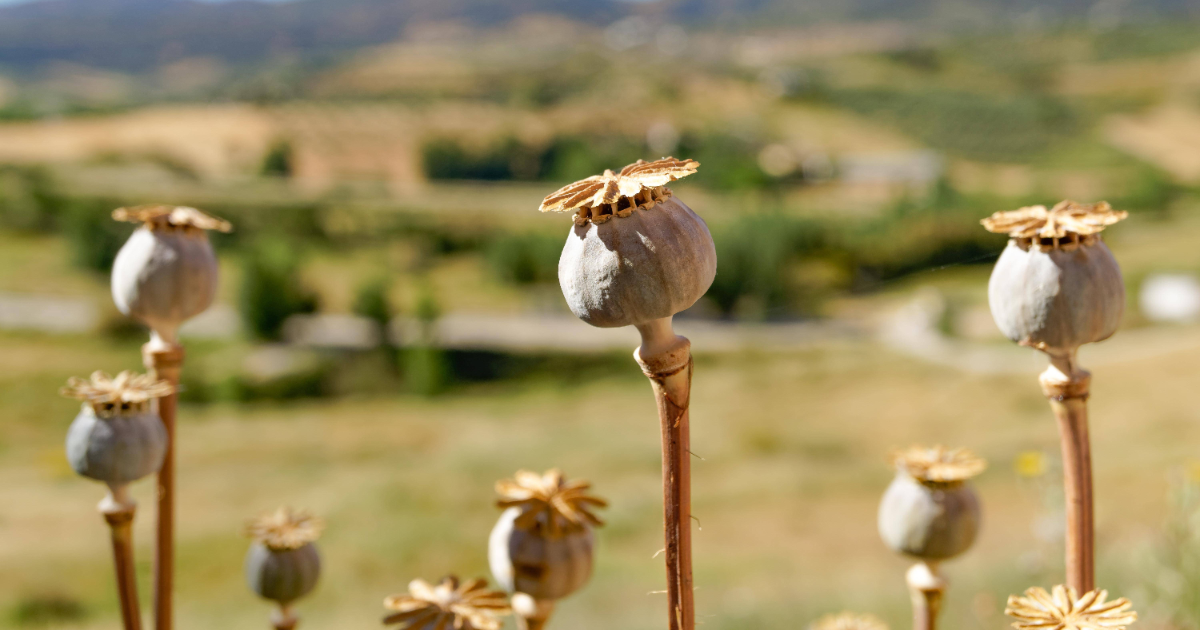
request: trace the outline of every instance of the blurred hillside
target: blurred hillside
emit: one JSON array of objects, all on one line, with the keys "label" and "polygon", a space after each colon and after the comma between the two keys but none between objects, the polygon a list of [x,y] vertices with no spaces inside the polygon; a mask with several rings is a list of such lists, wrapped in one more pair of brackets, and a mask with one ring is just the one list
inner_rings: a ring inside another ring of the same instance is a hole
[{"label": "blurred hillside", "polygon": [[1013,24],[1091,22],[1106,27],[1128,20],[1142,21],[1196,17],[1200,10],[1188,0],[1149,0],[1138,2],[1061,0],[1045,1],[976,0],[893,2],[877,0],[823,0],[809,3],[784,0],[674,0],[652,3],[593,0],[309,0],[281,3],[243,1],[214,3],[191,0],[43,0],[0,9],[0,65],[22,73],[50,62],[68,62],[114,70],[139,71],[193,57],[213,57],[230,64],[257,63],[269,58],[301,56],[311,61],[330,54],[391,41],[414,23],[454,20],[478,27],[495,26],[522,15],[540,13],[605,24],[629,16],[681,22],[689,26],[752,27],[802,26],[822,22],[905,20],[931,30],[994,30]]}]

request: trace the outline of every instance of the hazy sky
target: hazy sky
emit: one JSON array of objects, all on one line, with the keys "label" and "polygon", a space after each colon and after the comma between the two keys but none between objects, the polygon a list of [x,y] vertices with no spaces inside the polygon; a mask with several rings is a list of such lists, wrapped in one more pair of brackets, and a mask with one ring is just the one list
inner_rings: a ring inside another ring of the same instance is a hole
[{"label": "hazy sky", "polygon": [[[0,6],[19,4],[38,1],[40,0],[0,0]],[[254,0],[252,1],[269,2],[279,2],[290,1],[288,0]],[[196,1],[211,2],[220,2],[231,1],[229,0],[198,0]]]}]

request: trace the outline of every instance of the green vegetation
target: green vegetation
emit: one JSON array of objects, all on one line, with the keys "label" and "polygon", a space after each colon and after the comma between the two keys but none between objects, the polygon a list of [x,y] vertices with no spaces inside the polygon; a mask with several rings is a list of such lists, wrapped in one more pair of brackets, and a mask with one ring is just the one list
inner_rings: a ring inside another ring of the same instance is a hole
[{"label": "green vegetation", "polygon": [[1074,111],[1062,101],[1049,96],[1027,95],[1009,97],[954,91],[930,90],[910,92],[880,88],[835,90],[828,96],[833,103],[861,114],[889,122],[932,147],[966,158],[995,162],[1025,161],[1052,147],[1054,143],[1071,137],[1079,131],[1080,123]]},{"label": "green vegetation", "polygon": [[292,144],[286,140],[278,140],[272,144],[263,158],[259,171],[260,175],[271,177],[291,177],[294,169],[294,158]]},{"label": "green vegetation", "polygon": [[250,247],[245,253],[242,262],[241,292],[239,306],[244,321],[255,336],[269,340],[279,339],[285,322],[290,315],[314,312],[318,306],[316,296],[302,285],[299,275],[299,258],[293,249],[293,245],[282,240],[265,238]]}]

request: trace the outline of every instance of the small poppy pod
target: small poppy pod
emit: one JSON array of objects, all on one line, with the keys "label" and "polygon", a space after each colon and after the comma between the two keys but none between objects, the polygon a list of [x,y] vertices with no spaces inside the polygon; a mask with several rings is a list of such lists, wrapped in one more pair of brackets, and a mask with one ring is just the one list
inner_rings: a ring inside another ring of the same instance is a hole
[{"label": "small poppy pod", "polygon": [[639,324],[668,317],[691,307],[708,289],[716,274],[716,249],[706,223],[664,185],[695,172],[698,162],[666,158],[648,163],[640,160],[616,173],[611,171],[571,184],[548,196],[541,205],[541,211],[575,211],[575,224],[569,234],[559,262],[558,272],[561,289],[572,312],[582,320],[597,327],[616,327]]},{"label": "small poppy pod", "polygon": [[1073,350],[1084,344],[1103,340],[1115,333],[1122,317],[1125,303],[1125,289],[1119,266],[1099,233],[1103,228],[1124,218],[1126,213],[1113,211],[1107,203],[1088,205],[1065,201],[1048,210],[1042,205],[996,214],[983,221],[989,231],[1009,233],[1010,241],[997,262],[989,282],[989,305],[998,327],[1010,340],[1044,350]]},{"label": "small poppy pod", "polygon": [[69,428],[66,440],[66,454],[72,469],[82,476],[103,482],[113,487],[126,485],[156,472],[161,468],[169,439],[160,417],[153,408],[151,400],[172,392],[170,384],[145,375],[123,372],[114,379],[101,372],[95,372],[89,381],[72,378],[61,392],[66,396],[84,400],[81,410]]},{"label": "small poppy pod", "polygon": [[502,497],[498,504],[505,509],[489,538],[489,563],[497,583],[507,591],[523,593],[539,600],[557,600],[572,594],[584,586],[592,574],[594,554],[593,527],[603,523],[590,511],[594,507],[605,506],[605,501],[586,494],[591,485],[582,481],[568,482],[558,470],[551,470],[544,475],[523,471],[518,472],[515,480],[498,482],[497,488]]},{"label": "small poppy pod", "polygon": [[594,534],[589,528],[565,529],[555,535],[549,535],[540,528],[521,528],[514,526],[524,510],[513,507],[505,511],[493,529],[489,541],[489,565],[498,584],[507,591],[524,593],[536,599],[556,600],[568,596],[583,587],[590,578],[593,570]]},{"label": "small poppy pod", "polygon": [[215,298],[218,274],[217,260],[207,234],[207,230],[230,231],[230,223],[208,216],[193,208],[164,206],[159,205],[117,209],[113,214],[113,219],[144,224],[131,235],[118,253],[112,270],[112,291],[114,302],[120,311],[145,323],[166,340],[173,341],[175,332],[183,322],[207,309]]},{"label": "small poppy pod", "polygon": [[966,480],[982,471],[985,462],[968,451],[915,447],[895,456],[897,474],[885,493],[878,512],[878,528],[884,543],[894,551],[928,561],[944,560],[961,554],[973,544],[980,526],[981,512],[978,498]]},{"label": "small poppy pod", "polygon": [[319,579],[321,565],[318,551],[314,543],[320,532],[321,522],[304,512],[295,512],[284,507],[277,511],[250,522],[249,530],[254,539],[246,556],[244,568],[247,582],[252,591],[264,598],[286,606],[311,592]]}]

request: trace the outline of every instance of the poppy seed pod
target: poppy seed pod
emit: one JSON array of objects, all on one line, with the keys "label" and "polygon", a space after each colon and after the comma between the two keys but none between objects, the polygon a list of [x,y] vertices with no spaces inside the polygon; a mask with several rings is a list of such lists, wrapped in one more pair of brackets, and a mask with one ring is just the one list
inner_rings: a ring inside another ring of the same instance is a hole
[{"label": "poppy seed pod", "polygon": [[616,173],[609,171],[572,184],[545,198],[541,211],[575,211],[575,224],[569,234],[559,262],[558,272],[561,289],[572,312],[582,320],[597,327],[616,327],[641,324],[671,316],[692,306],[709,289],[716,272],[716,249],[706,223],[664,185],[695,172],[698,162],[666,158],[648,163],[640,160]]},{"label": "poppy seed pod", "polygon": [[218,267],[215,255],[207,234],[207,230],[230,231],[230,223],[209,216],[193,208],[156,205],[117,209],[113,214],[114,219],[142,224],[122,247],[114,262],[112,274],[112,293],[115,304],[122,313],[135,318],[151,327],[155,334],[167,342],[174,342],[175,332],[183,322],[207,309],[214,299],[217,285]]},{"label": "poppy seed pod", "polygon": [[894,551],[928,561],[939,561],[959,555],[971,546],[979,530],[981,515],[978,499],[966,480],[982,471],[985,466],[983,460],[963,449],[948,450],[939,446],[931,449],[916,447],[895,455],[897,475],[883,497],[878,514],[879,532],[885,544]]},{"label": "poppy seed pod", "polygon": [[1010,234],[1010,241],[997,262],[989,282],[989,304],[998,327],[1010,340],[1057,354],[1073,350],[1084,344],[1103,340],[1115,333],[1123,314],[1125,299],[1124,285],[1118,264],[1098,233],[1104,228],[1126,217],[1127,213],[1113,211],[1107,203],[1088,205],[1064,201],[1048,211],[1043,205],[994,214],[982,222],[989,231]]},{"label": "poppy seed pod", "polygon": [[307,513],[293,511],[287,508],[281,508],[275,512],[265,515],[251,522],[248,529],[254,540],[245,559],[245,573],[248,585],[259,596],[285,606],[310,593],[317,583],[320,572],[320,558],[314,542],[320,534],[321,522]]},{"label": "poppy seed pod", "polygon": [[94,373],[88,381],[73,377],[62,391],[63,395],[85,401],[80,412],[69,428],[66,443],[67,458],[73,470],[82,476],[106,483],[112,487],[123,486],[159,471],[166,453],[168,437],[160,417],[152,408],[151,400],[168,394],[173,390],[169,384],[146,375],[135,375],[127,370],[112,378],[101,372]]},{"label": "poppy seed pod", "polygon": [[489,563],[497,583],[508,591],[527,594],[537,600],[557,600],[572,594],[585,585],[592,573],[594,544],[593,527],[603,524],[592,512],[592,508],[606,505],[605,501],[587,494],[591,484],[581,481],[568,482],[559,470],[552,470],[543,475],[519,470],[514,480],[499,481],[496,488],[501,497],[497,504],[505,510],[491,534],[489,541]]}]

